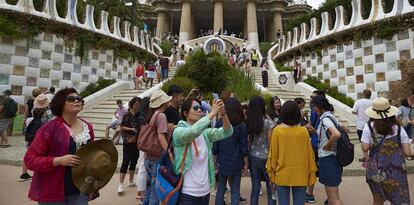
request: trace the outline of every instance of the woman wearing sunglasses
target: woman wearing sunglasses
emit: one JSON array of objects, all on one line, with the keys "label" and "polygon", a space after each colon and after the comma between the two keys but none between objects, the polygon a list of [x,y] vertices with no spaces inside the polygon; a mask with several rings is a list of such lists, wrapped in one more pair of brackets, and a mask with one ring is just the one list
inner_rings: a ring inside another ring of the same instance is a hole
[{"label": "woman wearing sunglasses", "polygon": [[88,204],[89,198],[87,194],[81,193],[77,187],[73,184],[72,177],[72,167],[77,167],[80,163],[80,159],[75,154],[80,147],[94,140],[94,134],[92,125],[77,116],[83,107],[83,100],[74,88],[66,88],[58,91],[50,104],[50,108],[53,114],[56,118],[43,125],[37,132],[35,137],[24,158],[24,162],[29,170],[33,170],[34,172],[29,193],[30,200],[38,201],[40,205],[45,204],[72,204],[83,205]]},{"label": "woman wearing sunglasses", "polygon": [[[226,115],[223,102],[217,99],[213,104],[211,112],[207,116],[203,117],[203,113],[200,102],[193,99],[189,99],[184,102],[181,109],[181,114],[184,121],[179,122],[173,133],[173,142],[175,157],[174,167],[177,174],[180,172],[180,168],[185,157],[183,177],[182,194],[179,201],[181,205],[209,205],[210,188],[214,187],[215,180],[214,165],[211,149],[213,142],[221,140],[232,135],[233,129],[227,116]],[[211,121],[217,114],[222,117],[223,123],[223,128],[209,128]],[[184,155],[186,149],[188,149],[185,156]]]}]

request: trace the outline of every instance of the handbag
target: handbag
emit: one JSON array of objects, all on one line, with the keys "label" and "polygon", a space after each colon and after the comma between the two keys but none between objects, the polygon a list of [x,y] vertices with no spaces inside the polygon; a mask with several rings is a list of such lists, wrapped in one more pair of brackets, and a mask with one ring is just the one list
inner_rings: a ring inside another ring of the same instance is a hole
[{"label": "handbag", "polygon": [[160,157],[162,152],[163,151],[158,139],[157,127],[158,126],[154,125],[154,121],[159,117],[157,116],[161,113],[160,112],[156,114],[158,115],[153,116],[148,124],[142,126],[140,131],[139,134],[137,142],[137,146],[139,150],[145,152],[151,156]]},{"label": "handbag", "polygon": [[181,166],[180,168],[180,172],[177,176],[174,171],[174,167],[172,161],[169,156],[169,152],[172,143],[172,139],[171,139],[168,146],[167,151],[164,151],[157,166],[157,169],[155,182],[156,186],[155,187],[158,197],[159,196],[162,205],[176,205],[179,198],[180,192],[183,182],[183,177],[184,179],[183,173],[189,144],[186,145]]}]

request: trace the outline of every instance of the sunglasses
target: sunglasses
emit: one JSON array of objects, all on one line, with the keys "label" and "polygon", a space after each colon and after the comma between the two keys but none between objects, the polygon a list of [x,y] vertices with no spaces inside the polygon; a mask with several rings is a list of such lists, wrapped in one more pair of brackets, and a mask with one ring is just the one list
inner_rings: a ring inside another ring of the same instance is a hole
[{"label": "sunglasses", "polygon": [[192,107],[193,111],[197,112],[200,108],[201,110],[201,106],[199,105],[195,105]]},{"label": "sunglasses", "polygon": [[66,99],[66,101],[72,103],[79,102],[83,103],[84,101],[82,97],[80,96],[67,96]]}]

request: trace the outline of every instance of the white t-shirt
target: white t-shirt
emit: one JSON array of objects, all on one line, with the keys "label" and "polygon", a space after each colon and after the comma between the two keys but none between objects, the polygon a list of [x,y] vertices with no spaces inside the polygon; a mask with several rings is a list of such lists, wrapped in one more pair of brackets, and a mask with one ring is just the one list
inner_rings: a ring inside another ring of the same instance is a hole
[{"label": "white t-shirt", "polygon": [[179,67],[185,64],[185,61],[183,60],[178,60],[176,64],[177,67]]},{"label": "white t-shirt", "polygon": [[[371,137],[371,132],[368,126],[368,124],[367,123],[363,129],[362,138],[361,136],[361,141],[368,144],[372,144],[373,143],[373,139]],[[402,144],[410,144],[411,142],[411,138],[410,140],[406,132],[403,128],[401,128],[400,135]],[[395,125],[393,127],[394,134],[390,135],[387,135],[386,138],[387,139],[391,138],[398,134],[398,127],[399,126]],[[371,125],[374,131],[375,129],[373,126],[373,121],[371,124]],[[377,134],[374,136],[378,137],[381,135]]]},{"label": "white t-shirt", "polygon": [[353,107],[353,112],[357,113],[357,130],[363,130],[365,125],[369,120],[369,117],[365,114],[365,110],[370,107],[372,106],[372,101],[366,98],[364,98],[356,101]]},{"label": "white t-shirt", "polygon": [[208,149],[203,135],[200,135],[195,141],[198,150],[199,156],[197,157],[194,145],[191,143],[192,153],[192,165],[190,169],[186,172],[184,176],[184,180],[182,188],[182,193],[193,196],[197,197],[201,197],[205,196],[210,193],[209,181],[208,164]]},{"label": "white t-shirt", "polygon": [[320,158],[328,156],[333,154],[336,155],[336,152],[334,151],[328,151],[323,149],[323,147],[327,144],[328,140],[327,131],[328,133],[329,128],[333,127],[336,128],[336,127],[333,121],[329,118],[326,116],[329,116],[335,120],[335,124],[336,122],[340,127],[341,125],[336,119],[332,113],[328,111],[323,114],[322,115],[320,118],[321,120],[317,130],[317,133],[319,138],[318,151],[318,155]]},{"label": "white t-shirt", "polygon": [[50,103],[54,97],[54,94],[48,93],[47,92],[46,96],[49,100]]}]

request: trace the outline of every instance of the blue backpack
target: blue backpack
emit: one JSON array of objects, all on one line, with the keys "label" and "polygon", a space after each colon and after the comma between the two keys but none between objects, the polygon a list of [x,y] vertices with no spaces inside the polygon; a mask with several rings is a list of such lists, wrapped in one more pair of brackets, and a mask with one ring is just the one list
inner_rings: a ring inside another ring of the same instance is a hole
[{"label": "blue backpack", "polygon": [[171,150],[172,143],[172,139],[171,139],[168,146],[167,150],[162,153],[161,157],[157,166],[156,176],[155,183],[155,187],[157,194],[160,199],[162,205],[177,205],[183,182],[183,174],[186,157],[187,156],[188,144],[186,145],[183,158],[182,164],[180,168],[180,172],[177,176],[174,171],[174,166],[172,161],[169,155],[169,150]]}]

